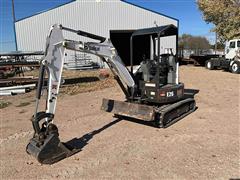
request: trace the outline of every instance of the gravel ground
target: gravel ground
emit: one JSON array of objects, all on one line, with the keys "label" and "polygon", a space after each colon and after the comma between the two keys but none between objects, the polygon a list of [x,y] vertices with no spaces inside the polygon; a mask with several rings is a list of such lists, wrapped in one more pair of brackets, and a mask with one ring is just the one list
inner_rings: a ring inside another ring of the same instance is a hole
[{"label": "gravel ground", "polygon": [[100,107],[102,98],[125,99],[119,87],[114,87],[72,95],[64,95],[59,98],[56,114],[55,121],[59,128],[62,141],[68,141],[73,139],[81,151],[76,154],[53,165],[41,165],[32,157],[25,152],[25,147],[32,135],[32,129],[30,119],[34,111],[34,96],[33,92],[25,95],[10,97],[3,99],[12,103],[7,107],[0,110],[0,160],[1,164],[0,173],[1,179],[219,179],[240,178],[240,95],[240,76],[222,71],[210,71],[200,67],[181,66],[180,71],[180,78],[185,84],[186,88],[201,90],[195,97],[198,109],[180,121],[166,129],[160,129],[128,121],[115,119],[111,114],[101,111]]}]

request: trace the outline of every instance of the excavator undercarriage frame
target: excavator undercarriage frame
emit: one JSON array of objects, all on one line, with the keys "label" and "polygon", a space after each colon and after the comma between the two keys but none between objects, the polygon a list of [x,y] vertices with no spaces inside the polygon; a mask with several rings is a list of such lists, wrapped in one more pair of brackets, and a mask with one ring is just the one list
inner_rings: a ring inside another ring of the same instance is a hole
[{"label": "excavator undercarriage frame", "polygon": [[133,103],[126,102],[109,99],[103,99],[101,109],[107,112],[111,112],[111,113],[115,114],[116,117],[131,118],[151,122],[153,126],[161,128],[166,128],[173,124],[184,117],[196,110],[195,101],[193,98],[188,98],[181,101],[171,104],[159,106],[152,106],[143,104]]}]

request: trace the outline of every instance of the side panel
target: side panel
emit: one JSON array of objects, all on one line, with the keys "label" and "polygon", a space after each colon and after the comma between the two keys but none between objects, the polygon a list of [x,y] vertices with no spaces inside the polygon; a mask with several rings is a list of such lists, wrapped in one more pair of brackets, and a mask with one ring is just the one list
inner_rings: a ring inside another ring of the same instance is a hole
[{"label": "side panel", "polygon": [[156,84],[152,83],[143,82],[141,83],[142,91],[142,95],[146,96],[147,101],[150,102],[157,103],[157,104],[174,102],[183,98],[184,92],[184,85],[180,83],[181,84],[167,86],[169,85],[160,87],[156,87]]}]

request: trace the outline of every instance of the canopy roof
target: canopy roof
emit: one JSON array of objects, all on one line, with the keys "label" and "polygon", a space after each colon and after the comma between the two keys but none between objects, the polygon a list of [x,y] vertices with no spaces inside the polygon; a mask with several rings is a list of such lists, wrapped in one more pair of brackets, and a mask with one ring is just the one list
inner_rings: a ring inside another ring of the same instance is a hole
[{"label": "canopy roof", "polygon": [[176,35],[178,34],[178,28],[175,26],[171,24],[169,25],[161,26],[157,27],[141,29],[135,31],[132,35],[132,37],[136,36],[147,35],[160,36],[160,37]]}]

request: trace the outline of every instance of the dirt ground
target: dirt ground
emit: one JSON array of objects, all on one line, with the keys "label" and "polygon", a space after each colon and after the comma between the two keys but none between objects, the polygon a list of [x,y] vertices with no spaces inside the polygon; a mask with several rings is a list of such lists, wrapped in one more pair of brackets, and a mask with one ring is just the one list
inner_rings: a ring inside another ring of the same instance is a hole
[{"label": "dirt ground", "polygon": [[32,127],[29,120],[34,111],[34,93],[4,98],[12,103],[7,107],[0,109],[0,160],[1,164],[0,175],[1,179],[221,179],[240,178],[240,95],[240,76],[222,71],[210,71],[200,67],[181,66],[180,71],[180,78],[185,84],[186,88],[199,89],[199,93],[195,96],[198,108],[196,111],[175,124],[166,129],[160,129],[128,121],[116,119],[110,114],[100,110],[101,101],[103,97],[123,100],[124,96],[119,87],[112,87],[92,92],[87,92],[74,95],[64,95],[59,98],[56,114],[55,121],[59,128],[62,141],[73,140],[82,151],[53,165],[41,165],[32,157],[25,152],[26,146],[32,135]]}]

